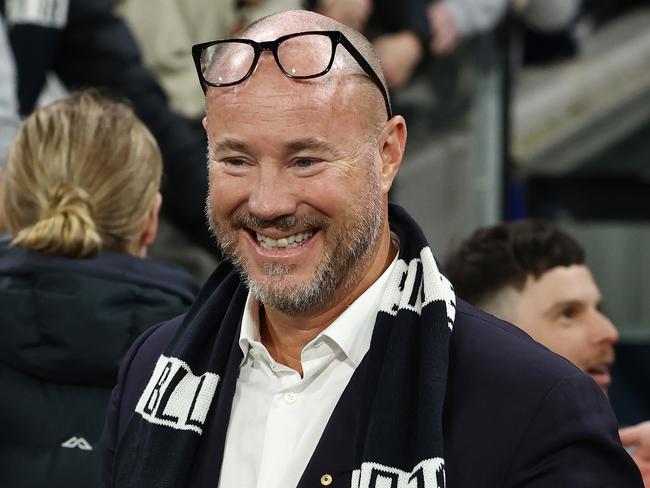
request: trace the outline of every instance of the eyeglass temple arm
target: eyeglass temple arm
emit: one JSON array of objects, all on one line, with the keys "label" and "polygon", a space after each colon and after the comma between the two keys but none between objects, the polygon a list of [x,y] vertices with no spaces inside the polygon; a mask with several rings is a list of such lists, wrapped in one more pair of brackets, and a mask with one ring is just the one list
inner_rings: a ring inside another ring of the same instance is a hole
[{"label": "eyeglass temple arm", "polygon": [[202,89],[205,96],[207,93],[207,87],[204,81],[201,67],[200,62],[200,56],[203,49],[206,43],[202,44],[193,45],[191,50],[194,63],[200,83]]},{"label": "eyeglass temple arm", "polygon": [[388,119],[392,118],[392,111],[385,86],[375,71],[371,66],[356,48],[345,36],[340,36],[340,42],[353,57],[371,79],[380,89],[384,98],[386,110],[388,115]]}]

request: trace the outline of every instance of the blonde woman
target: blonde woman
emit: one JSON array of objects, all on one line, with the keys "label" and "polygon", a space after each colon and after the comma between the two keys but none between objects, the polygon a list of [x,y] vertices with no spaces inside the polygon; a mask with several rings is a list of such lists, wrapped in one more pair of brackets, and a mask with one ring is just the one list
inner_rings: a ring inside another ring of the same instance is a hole
[{"label": "blonde woman", "polygon": [[9,152],[3,176],[2,205],[11,237],[9,246],[0,247],[0,471],[0,487],[92,487],[97,480],[95,455],[110,392],[114,384],[121,357],[137,336],[156,323],[185,312],[197,289],[190,276],[181,271],[143,258],[155,238],[160,205],[161,155],[153,137],[127,105],[107,100],[94,93],[83,92],[34,112],[20,127]]}]

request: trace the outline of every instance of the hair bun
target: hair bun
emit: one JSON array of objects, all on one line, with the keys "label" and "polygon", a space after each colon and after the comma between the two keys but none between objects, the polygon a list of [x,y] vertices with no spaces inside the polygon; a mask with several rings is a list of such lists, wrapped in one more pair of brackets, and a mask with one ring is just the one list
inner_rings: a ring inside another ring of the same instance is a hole
[{"label": "hair bun", "polygon": [[42,211],[39,219],[35,224],[20,231],[12,243],[41,252],[75,258],[85,257],[96,254],[101,250],[102,242],[92,215],[92,203],[89,194],[83,189],[79,187],[74,187],[66,183],[61,183],[48,191],[45,207]]},{"label": "hair bun", "polygon": [[106,99],[95,91],[82,91],[35,111],[24,120],[12,144],[3,173],[2,205],[8,228],[15,238],[13,243],[55,255],[82,257],[106,250],[122,253],[140,255],[144,247],[143,234],[157,209],[154,205],[161,181],[162,159],[156,140],[127,104]]},{"label": "hair bun", "polygon": [[47,208],[44,209],[42,217],[47,218],[60,214],[75,214],[88,225],[94,225],[91,215],[92,211],[92,205],[89,194],[82,188],[70,185],[66,183],[61,183],[48,191],[47,196]]}]

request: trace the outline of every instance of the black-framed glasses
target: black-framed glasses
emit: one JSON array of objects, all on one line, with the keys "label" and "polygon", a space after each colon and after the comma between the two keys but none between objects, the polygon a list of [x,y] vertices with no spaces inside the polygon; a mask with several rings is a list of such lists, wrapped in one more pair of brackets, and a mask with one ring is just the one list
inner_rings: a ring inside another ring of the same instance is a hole
[{"label": "black-framed glasses", "polygon": [[208,86],[217,87],[225,87],[235,85],[244,81],[254,72],[262,52],[271,51],[277,64],[286,76],[297,79],[309,79],[322,76],[329,72],[335,59],[336,49],[339,44],[343,45],[382,93],[389,119],[393,116],[387,91],[376,72],[343,33],[336,31],[307,31],[282,36],[273,41],[259,42],[247,39],[225,39],[197,44],[192,47],[192,55],[204,93]]}]

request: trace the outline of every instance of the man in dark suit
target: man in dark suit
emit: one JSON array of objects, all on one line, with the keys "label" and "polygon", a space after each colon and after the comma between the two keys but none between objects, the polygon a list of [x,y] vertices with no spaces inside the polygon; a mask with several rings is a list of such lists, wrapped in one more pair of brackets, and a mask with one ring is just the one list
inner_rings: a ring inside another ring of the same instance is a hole
[{"label": "man in dark suit", "polygon": [[217,269],[186,316],[167,322],[140,339],[124,360],[105,428],[102,478],[104,487],[310,487],[401,488],[562,486],[575,487],[642,487],[639,472],[618,441],[615,419],[604,397],[590,378],[516,329],[457,300],[451,286],[439,269],[420,229],[404,210],[388,203],[388,192],[400,166],[406,141],[406,125],[402,116],[393,116],[380,65],[370,44],[358,32],[311,12],[289,12],[263,19],[232,40],[210,42],[193,47],[200,82],[206,91],[210,168],[208,214],[213,232],[229,261]]},{"label": "man in dark suit", "polygon": [[585,261],[585,250],[572,237],[544,220],[520,220],[479,228],[460,244],[448,257],[445,263],[445,270],[455,289],[456,294],[471,304],[519,327],[540,343],[570,361],[587,374],[607,393],[611,380],[609,371],[614,359],[614,348],[619,336],[617,329],[601,309],[602,295]]},{"label": "man in dark suit", "polygon": [[[600,309],[602,298],[601,293],[586,263],[586,253],[582,246],[569,235],[548,222],[536,220],[522,220],[478,228],[447,256],[445,268],[458,296],[500,318],[512,322],[542,344],[568,360],[591,377],[606,395],[611,382],[610,369],[614,361],[614,349],[619,337],[616,327]],[[649,465],[650,437],[650,421],[620,430],[621,439],[642,472],[646,485],[650,485]]]}]

